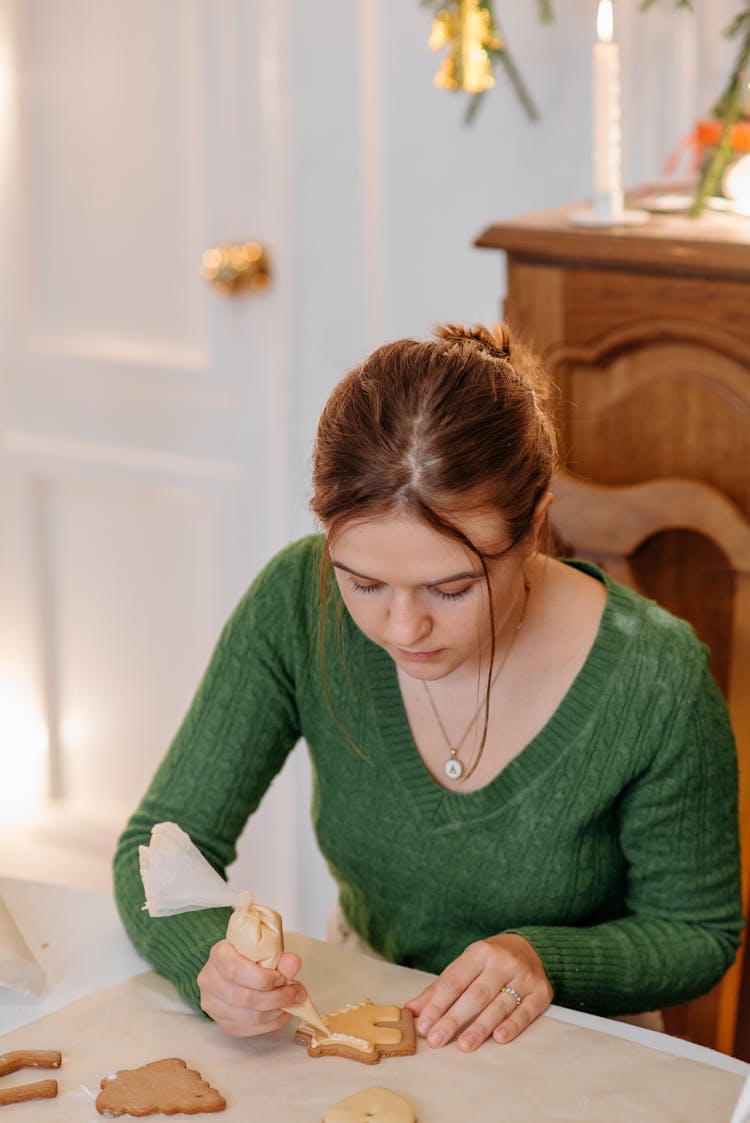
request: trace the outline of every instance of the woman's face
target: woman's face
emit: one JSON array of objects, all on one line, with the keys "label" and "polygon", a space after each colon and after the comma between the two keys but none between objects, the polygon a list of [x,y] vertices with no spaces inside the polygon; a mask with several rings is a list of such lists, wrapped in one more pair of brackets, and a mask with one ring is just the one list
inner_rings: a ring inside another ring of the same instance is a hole
[{"label": "woman's face", "polygon": [[[348,524],[329,541],[329,549],[341,595],[352,618],[367,637],[387,651],[403,671],[416,679],[437,680],[461,667],[475,671],[489,655],[490,639],[489,599],[481,563],[465,546],[412,516],[386,515]],[[502,557],[487,563],[493,600],[496,635],[500,635],[523,591],[522,552],[519,545]],[[456,524],[479,549],[497,552],[511,544],[504,518],[496,512],[482,511],[456,519]]]}]

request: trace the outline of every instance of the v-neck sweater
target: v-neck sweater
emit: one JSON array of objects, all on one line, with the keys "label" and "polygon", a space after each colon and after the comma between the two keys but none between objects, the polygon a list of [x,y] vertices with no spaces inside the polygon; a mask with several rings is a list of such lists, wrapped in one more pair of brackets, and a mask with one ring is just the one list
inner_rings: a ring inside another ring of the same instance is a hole
[{"label": "v-neck sweater", "polygon": [[413,740],[392,658],[357,629],[330,581],[323,628],[319,592],[322,537],[310,536],[284,549],[256,579],[226,624],[185,720],[120,840],[114,862],[116,900],[125,926],[139,951],[191,1001],[199,1003],[196,979],[212,945],[224,936],[229,912],[220,908],[155,919],[146,914],[137,853],[158,821],[177,821],[222,876],[236,856],[236,841],[293,747],[304,738],[313,767],[312,819],[318,843],[338,887],[344,917],[365,942],[390,961],[439,973],[473,941],[504,932],[520,933],[539,953],[559,1004],[602,1014],[630,1014],[686,1001],[710,989],[732,962],[743,924],[740,898],[736,756],[726,706],[709,670],[707,652],[688,624],[589,565],[572,562],[606,584],[606,603],[594,643],[576,679],[541,732],[484,787],[467,793],[444,789],[427,771]]}]

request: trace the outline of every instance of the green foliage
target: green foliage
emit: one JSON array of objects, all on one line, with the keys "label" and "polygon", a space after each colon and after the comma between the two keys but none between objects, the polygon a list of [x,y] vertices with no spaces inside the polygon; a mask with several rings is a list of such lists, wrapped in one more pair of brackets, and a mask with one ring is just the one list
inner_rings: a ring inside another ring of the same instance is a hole
[{"label": "green foliage", "polygon": [[695,218],[703,211],[708,198],[718,193],[722,176],[732,156],[731,130],[746,110],[748,98],[748,79],[750,75],[750,0],[745,0],[744,6],[725,32],[727,38],[740,38],[739,51],[730,75],[714,109],[714,113],[722,123],[721,135],[715,152],[702,172],[690,213]]}]

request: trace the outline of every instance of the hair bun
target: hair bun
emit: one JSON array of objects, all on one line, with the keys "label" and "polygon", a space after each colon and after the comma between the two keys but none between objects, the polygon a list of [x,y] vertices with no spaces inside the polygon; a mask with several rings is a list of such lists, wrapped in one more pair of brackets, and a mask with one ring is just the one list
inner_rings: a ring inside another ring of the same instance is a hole
[{"label": "hair bun", "polygon": [[434,334],[438,338],[448,342],[474,342],[494,354],[509,360],[511,356],[511,333],[506,324],[498,322],[490,329],[479,323],[469,327],[453,323],[448,323],[437,325],[434,330]]}]

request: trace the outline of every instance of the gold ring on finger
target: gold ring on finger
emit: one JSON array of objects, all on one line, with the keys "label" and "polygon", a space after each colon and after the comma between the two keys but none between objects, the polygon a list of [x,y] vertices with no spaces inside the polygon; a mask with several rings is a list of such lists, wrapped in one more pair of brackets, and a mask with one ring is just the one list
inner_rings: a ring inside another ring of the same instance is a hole
[{"label": "gold ring on finger", "polygon": [[501,988],[501,992],[506,992],[512,995],[515,1000],[516,1008],[520,1005],[522,1000],[521,996],[517,990],[513,987],[509,985],[506,985]]}]

